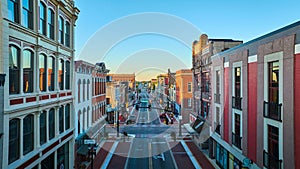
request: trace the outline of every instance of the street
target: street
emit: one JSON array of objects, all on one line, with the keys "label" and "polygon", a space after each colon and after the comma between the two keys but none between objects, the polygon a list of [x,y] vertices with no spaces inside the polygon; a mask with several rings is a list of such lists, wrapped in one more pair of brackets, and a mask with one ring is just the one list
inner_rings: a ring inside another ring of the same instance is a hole
[{"label": "street", "polygon": [[[110,168],[139,169],[163,169],[167,168],[169,169],[192,168],[214,168],[206,158],[195,144],[191,140],[187,133],[181,138],[177,138],[180,140],[174,140],[170,133],[178,133],[178,124],[168,125],[162,123],[159,117],[162,107],[158,102],[154,101],[153,96],[148,94],[145,90],[143,90],[139,95],[145,104],[146,101],[151,104],[152,108],[151,109],[142,107],[137,111],[135,110],[133,114],[137,117],[135,123],[127,125],[120,125],[120,138],[109,139],[105,142],[111,142],[111,148],[107,150],[109,153],[106,157],[101,167],[102,168]],[[127,136],[122,135],[126,131]],[[201,158],[199,154],[202,154]]]}]

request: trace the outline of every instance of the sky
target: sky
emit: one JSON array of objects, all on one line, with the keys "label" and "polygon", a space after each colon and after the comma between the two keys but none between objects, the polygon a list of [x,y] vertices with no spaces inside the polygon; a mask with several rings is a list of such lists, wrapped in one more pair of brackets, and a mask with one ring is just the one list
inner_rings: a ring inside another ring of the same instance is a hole
[{"label": "sky", "polygon": [[226,0],[143,0],[76,0],[75,4],[80,10],[75,29],[75,50],[76,60],[84,60],[91,63],[104,62],[111,73],[136,73],[136,80],[149,80],[159,74],[167,72],[168,68],[173,72],[180,69],[192,69],[192,43],[203,33],[207,34],[209,38],[222,38],[240,40],[246,42],[283,27],[300,20],[300,13],[299,11],[300,1],[294,0]]}]

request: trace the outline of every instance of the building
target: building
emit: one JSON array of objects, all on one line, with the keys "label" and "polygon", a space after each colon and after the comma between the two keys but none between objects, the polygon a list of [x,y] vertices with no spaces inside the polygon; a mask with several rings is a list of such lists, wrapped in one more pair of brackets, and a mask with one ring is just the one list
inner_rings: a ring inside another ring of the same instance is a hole
[{"label": "building", "polygon": [[176,77],[176,103],[180,105],[181,107],[182,123],[188,123],[189,121],[189,115],[192,111],[192,71],[188,69],[184,69],[176,71],[175,79]]},{"label": "building", "polygon": [[192,54],[193,68],[192,67],[193,75],[193,111],[196,116],[200,116],[205,119],[209,115],[212,95],[211,88],[211,56],[212,56],[218,53],[226,50],[242,43],[242,41],[235,40],[229,39],[208,39],[208,36],[206,34],[202,34],[199,39],[199,41],[194,41],[192,49],[193,50]]},{"label": "building", "polygon": [[135,74],[108,74],[110,75],[107,75],[111,77],[111,81],[116,82],[128,82],[129,88],[127,88],[131,91],[134,91],[135,89]]},{"label": "building", "polygon": [[213,101],[211,106],[212,110],[211,126],[210,157],[215,159],[217,164],[222,168],[232,168],[236,165],[241,168],[243,161],[247,158],[253,162],[252,168],[273,168],[279,169],[284,168],[289,169],[300,168],[300,148],[300,117],[298,112],[300,109],[300,91],[299,87],[300,83],[300,22],[297,22],[263,36],[217,54],[211,57],[212,65],[211,65]]},{"label": "building", "polygon": [[[88,145],[84,145],[84,139],[95,140],[96,145],[100,145],[100,143],[104,138],[105,134],[106,114],[106,76],[109,71],[106,67],[104,63],[96,63],[95,65],[81,60],[75,62],[75,77],[74,86],[75,100],[74,104],[75,108],[75,150],[76,154],[75,161],[75,168],[88,167],[90,159],[88,159]],[[96,153],[99,153],[100,148],[98,148]]]},{"label": "building", "polygon": [[2,137],[3,141],[3,152],[1,168],[32,168],[36,169],[45,168],[72,168],[74,164],[73,154],[74,134],[73,96],[72,87],[73,76],[74,40],[74,29],[79,11],[71,0],[29,0],[17,1],[10,0],[6,1],[1,1],[0,44],[0,73],[5,74],[4,95],[3,99],[4,111],[3,124],[4,128]]},{"label": "building", "polygon": [[4,90],[5,78],[5,74],[0,74],[0,166],[2,166],[3,152],[3,139],[4,125],[3,127],[4,121],[3,122],[4,113]]}]

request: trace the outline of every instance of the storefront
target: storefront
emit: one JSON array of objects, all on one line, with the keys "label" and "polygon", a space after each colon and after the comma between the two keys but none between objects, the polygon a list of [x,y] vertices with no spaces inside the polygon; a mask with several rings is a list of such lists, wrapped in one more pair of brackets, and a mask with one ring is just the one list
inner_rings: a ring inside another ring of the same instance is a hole
[{"label": "storefront", "polygon": [[221,145],[218,142],[214,141],[215,146],[216,144],[215,154],[216,162],[219,167],[223,169],[243,169],[242,166],[242,162],[227,150]]}]

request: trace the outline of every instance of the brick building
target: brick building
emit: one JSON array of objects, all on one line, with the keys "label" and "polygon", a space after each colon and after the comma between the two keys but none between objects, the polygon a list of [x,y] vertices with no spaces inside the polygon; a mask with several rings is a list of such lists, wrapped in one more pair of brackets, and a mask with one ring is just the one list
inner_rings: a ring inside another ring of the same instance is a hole
[{"label": "brick building", "polygon": [[9,0],[5,1],[1,1],[0,52],[0,72],[6,74],[4,88],[4,112],[3,151],[2,164],[0,168],[32,168],[36,169],[43,168],[72,168],[74,163],[73,155],[74,133],[73,97],[72,86],[73,77],[74,37],[74,29],[79,11],[74,5],[74,1],[68,0],[61,1],[57,0],[24,0],[18,1]]},{"label": "brick building", "polygon": [[[96,63],[95,65],[81,60],[75,62],[75,77],[74,86],[75,100],[74,104],[75,108],[75,153],[75,168],[85,167],[89,165],[88,152],[88,145],[84,145],[84,139],[90,139],[95,140],[96,145],[100,145],[100,143],[104,138],[105,126],[106,122],[105,120],[107,116],[106,113],[106,76],[109,71],[106,67],[104,63]],[[100,148],[98,148],[96,153],[98,153]]]},{"label": "brick building", "polygon": [[182,123],[188,123],[189,121],[189,116],[192,111],[192,71],[188,69],[184,69],[176,71],[175,77],[176,79],[176,103],[180,105],[181,105],[181,111],[182,119]]},{"label": "brick building", "polygon": [[[211,136],[210,157],[215,158],[218,165],[222,168],[232,168],[237,165],[242,168],[242,162],[246,157],[253,161],[252,168],[286,168],[291,169],[300,167],[299,157],[300,159],[300,138],[299,134],[300,128],[300,119],[298,111],[300,110],[300,91],[299,87],[300,83],[300,21],[238,46],[212,56],[212,93],[213,91],[212,100]],[[220,99],[215,98],[217,95]]]}]

